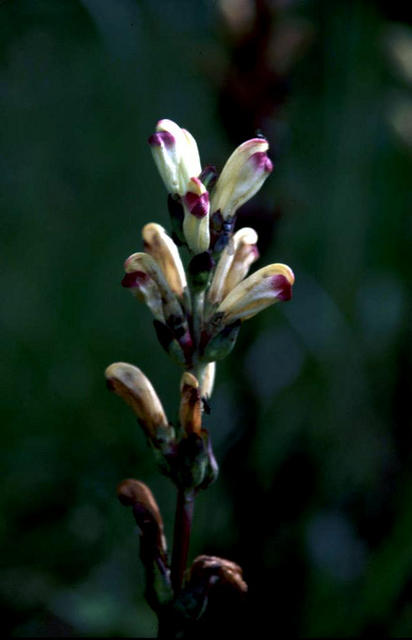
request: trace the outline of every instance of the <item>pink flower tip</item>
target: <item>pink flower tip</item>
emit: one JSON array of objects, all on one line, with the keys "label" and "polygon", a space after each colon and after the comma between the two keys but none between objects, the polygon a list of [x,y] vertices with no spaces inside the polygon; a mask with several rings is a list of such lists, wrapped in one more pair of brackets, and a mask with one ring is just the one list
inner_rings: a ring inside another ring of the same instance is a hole
[{"label": "pink flower tip", "polygon": [[281,301],[289,301],[292,297],[292,286],[293,282],[291,282],[283,275],[277,275],[272,277],[271,284],[273,289],[276,293],[276,298]]}]

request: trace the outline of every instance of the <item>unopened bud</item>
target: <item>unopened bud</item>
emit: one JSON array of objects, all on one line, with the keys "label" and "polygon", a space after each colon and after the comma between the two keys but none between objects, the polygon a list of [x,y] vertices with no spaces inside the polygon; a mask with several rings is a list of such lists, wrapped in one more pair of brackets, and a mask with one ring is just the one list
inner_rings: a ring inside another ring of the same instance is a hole
[{"label": "unopened bud", "polygon": [[164,316],[162,298],[158,287],[154,279],[141,269],[135,269],[137,270],[127,272],[123,278],[121,283],[123,287],[129,289],[138,300],[146,304],[156,319],[163,322],[165,320]]},{"label": "unopened bud", "polygon": [[211,202],[211,212],[221,211],[223,218],[232,217],[239,207],[255,195],[273,169],[272,163],[266,154],[269,147],[267,140],[263,138],[255,138],[245,142],[235,149],[223,168],[215,187]]},{"label": "unopened bud", "polygon": [[258,257],[258,252],[256,247],[257,239],[257,235],[254,229],[246,227],[237,231],[222,253],[216,268],[208,294],[208,300],[213,304],[219,303],[247,274],[250,266]]},{"label": "unopened bud", "polygon": [[267,266],[259,270],[241,282],[226,296],[217,309],[217,313],[223,313],[222,321],[225,323],[232,323],[238,320],[245,320],[252,317],[260,311],[277,302],[290,300],[292,292],[292,286],[294,282],[294,275],[292,270],[286,265],[278,263]]},{"label": "unopened bud", "polygon": [[[178,319],[182,325],[186,325],[186,321],[180,304],[176,296],[170,287],[160,267],[154,258],[150,255],[144,252],[138,252],[129,256],[125,262],[124,267],[127,274],[133,274],[137,272],[142,272],[147,274],[156,284],[160,293],[163,313],[163,319],[155,316],[157,320],[164,321],[168,324],[171,317]],[[187,327],[183,330],[186,331]]]},{"label": "unopened bud", "polygon": [[105,371],[105,375],[109,389],[121,397],[133,410],[150,441],[155,445],[172,440],[174,436],[173,428],[169,425],[162,405],[150,381],[142,372],[139,368],[130,364],[121,362],[117,362],[110,365]]},{"label": "unopened bud", "polygon": [[231,561],[221,558],[213,556],[201,555],[196,558],[192,565],[190,573],[190,580],[196,582],[207,579],[211,583],[219,582],[220,584],[227,585],[242,593],[247,592],[247,584],[244,582],[241,567],[237,564]]},{"label": "unopened bud", "polygon": [[117,487],[118,498],[123,505],[132,507],[134,518],[139,529],[141,538],[140,553],[145,570],[146,578],[146,588],[145,595],[148,602],[155,611],[172,601],[173,595],[170,579],[170,571],[168,561],[166,539],[165,539],[163,522],[158,505],[149,487],[143,483],[134,479],[125,479]]},{"label": "unopened bud", "polygon": [[187,285],[185,271],[176,245],[161,225],[154,223],[150,223],[145,225],[142,232],[145,251],[153,257],[160,267],[171,289],[177,296],[182,297],[183,292]]},{"label": "unopened bud", "polygon": [[120,502],[125,506],[133,507],[133,512],[137,523],[143,535],[151,534],[155,538],[151,542],[164,554],[167,550],[162,517],[158,506],[153,494],[147,485],[137,480],[129,478],[122,481],[117,488],[117,494]]},{"label": "unopened bud", "polygon": [[204,349],[202,360],[209,362],[223,359],[233,350],[240,330],[241,321],[236,321],[227,325],[216,335],[209,341]]},{"label": "unopened bud", "polygon": [[202,419],[202,408],[201,395],[198,382],[195,376],[186,371],[182,377],[180,386],[181,396],[179,415],[180,423],[183,430],[186,435],[193,433],[200,435]]},{"label": "unopened bud", "polygon": [[204,252],[208,250],[210,242],[209,219],[209,195],[203,183],[197,178],[191,178],[188,184],[188,189],[183,199],[184,208],[185,212],[183,224],[184,235],[188,246],[192,252],[196,254]]},{"label": "unopened bud", "polygon": [[155,162],[168,192],[174,194],[176,193],[182,196],[187,192],[187,185],[190,178],[199,176],[201,169],[200,160],[197,145],[192,135],[187,131],[181,128],[171,120],[165,119],[158,122],[156,129],[156,133],[149,138],[149,142]]}]

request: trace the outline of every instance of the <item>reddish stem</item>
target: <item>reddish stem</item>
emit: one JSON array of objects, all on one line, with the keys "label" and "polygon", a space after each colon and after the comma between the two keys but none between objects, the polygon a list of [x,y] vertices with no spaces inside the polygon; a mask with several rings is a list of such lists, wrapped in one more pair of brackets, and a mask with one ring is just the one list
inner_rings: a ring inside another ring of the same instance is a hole
[{"label": "reddish stem", "polygon": [[184,574],[186,569],[190,540],[194,503],[194,492],[179,488],[177,498],[176,511],[174,529],[174,535],[171,572],[171,579],[173,588],[176,595],[181,590]]}]

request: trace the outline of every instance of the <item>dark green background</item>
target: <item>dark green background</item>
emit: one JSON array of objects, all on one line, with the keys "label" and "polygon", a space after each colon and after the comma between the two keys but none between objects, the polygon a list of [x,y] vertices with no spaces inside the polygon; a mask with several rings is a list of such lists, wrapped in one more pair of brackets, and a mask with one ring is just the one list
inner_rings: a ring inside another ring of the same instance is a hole
[{"label": "dark green background", "polygon": [[[155,616],[144,602],[137,534],[130,513],[116,502],[115,486],[123,477],[134,476],[150,484],[158,500],[170,540],[175,499],[173,488],[158,473],[131,412],[104,388],[103,370],[112,361],[125,360],[140,366],[153,382],[172,420],[176,412],[179,374],[156,342],[148,312],[120,287],[123,259],[141,247],[141,226],[152,220],[167,226],[165,193],[146,142],[158,118],[169,117],[190,130],[198,141],[203,162],[221,166],[237,140],[229,139],[222,98],[227,68],[248,64],[236,58],[217,1],[79,0],[7,0],[0,4],[0,74],[1,344],[2,396],[0,596],[3,604],[3,631],[13,635],[155,636]],[[197,500],[191,556],[208,552],[241,562],[249,588],[248,600],[229,611],[233,627],[314,636],[348,636],[369,634],[412,635],[412,573],[411,280],[410,153],[411,70],[396,63],[400,43],[408,41],[410,61],[412,36],[397,2],[332,2],[313,0],[292,5],[281,14],[307,28],[311,40],[289,77],[282,108],[273,109],[265,120],[277,167],[254,205],[274,213],[267,232],[260,226],[264,252],[258,266],[276,261],[287,262],[296,272],[294,299],[245,323],[236,349],[219,369],[209,425],[222,471],[218,481]],[[242,140],[254,135],[253,122],[243,122]]]}]

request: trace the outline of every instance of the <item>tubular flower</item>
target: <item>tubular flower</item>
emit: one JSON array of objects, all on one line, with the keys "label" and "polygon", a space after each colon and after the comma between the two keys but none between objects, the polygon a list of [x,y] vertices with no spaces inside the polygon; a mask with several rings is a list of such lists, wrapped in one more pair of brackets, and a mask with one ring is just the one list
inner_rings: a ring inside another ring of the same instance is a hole
[{"label": "tubular flower", "polygon": [[226,163],[217,181],[211,200],[211,214],[220,211],[224,219],[232,218],[237,209],[255,195],[273,169],[273,165],[266,153],[269,147],[267,140],[263,138],[255,138],[245,142],[236,148]]},{"label": "tubular flower", "polygon": [[143,273],[155,283],[160,297],[165,321],[168,324],[176,322],[184,322],[183,312],[181,306],[169,285],[161,269],[155,259],[149,254],[141,252],[130,255],[125,262],[124,266],[126,275],[123,281],[123,286],[132,286],[128,283],[133,281],[135,274]]},{"label": "tubular flower", "polygon": [[183,199],[184,209],[183,232],[189,248],[194,254],[199,254],[208,250],[210,242],[209,217],[209,210],[210,206],[209,199],[209,195],[203,183],[197,178],[191,178],[188,184],[188,190]]},{"label": "tubular flower", "polygon": [[118,362],[110,365],[105,371],[105,375],[109,389],[113,391],[123,399],[133,410],[149,439],[154,442],[167,440],[173,438],[173,429],[169,424],[162,405],[155,390],[149,380],[138,367],[122,362]]},{"label": "tubular flower", "polygon": [[208,300],[214,304],[219,302],[247,275],[250,265],[259,258],[259,253],[256,246],[258,237],[256,231],[248,226],[239,230],[234,234],[232,242],[228,244],[222,253],[216,269],[214,275],[208,294]]},{"label": "tubular flower", "polygon": [[183,292],[187,285],[186,277],[184,269],[177,246],[161,225],[154,223],[149,223],[144,226],[142,233],[145,251],[153,257],[160,267],[172,291],[181,298],[183,296]]},{"label": "tubular flower", "polygon": [[201,414],[202,410],[201,395],[197,378],[189,372],[185,372],[182,377],[180,386],[181,400],[179,414],[180,423],[183,430],[186,435],[193,433],[199,434],[201,430]]},{"label": "tubular flower", "polygon": [[186,130],[181,128],[171,120],[163,119],[158,122],[156,128],[156,132],[149,138],[149,142],[155,162],[168,192],[174,194],[184,196],[187,190],[187,184],[192,177],[198,177],[201,172],[201,167],[198,149],[196,142],[192,135]]},{"label": "tubular flower", "polygon": [[294,282],[294,275],[292,270],[287,265],[276,263],[265,267],[259,270],[244,280],[233,289],[224,299],[217,309],[217,313],[223,313],[223,324],[231,324],[239,320],[245,320],[250,318],[257,314],[258,312],[279,301],[288,301],[291,297],[291,289]]}]

